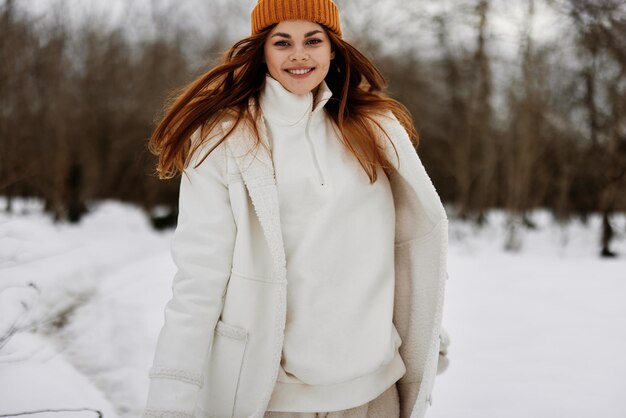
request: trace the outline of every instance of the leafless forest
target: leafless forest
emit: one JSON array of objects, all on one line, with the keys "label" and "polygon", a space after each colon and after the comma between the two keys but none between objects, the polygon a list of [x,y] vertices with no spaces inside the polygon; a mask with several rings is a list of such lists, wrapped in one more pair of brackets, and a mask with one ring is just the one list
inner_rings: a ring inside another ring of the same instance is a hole
[{"label": "leafless forest", "polygon": [[[621,0],[463,0],[443,2],[434,1],[388,1],[394,7],[380,8],[381,1],[339,1],[346,38],[370,56],[388,78],[390,94],[409,106],[422,140],[418,150],[437,188],[453,214],[481,224],[488,209],[503,208],[510,215],[510,249],[516,248],[516,228],[533,227],[527,212],[536,208],[548,208],[560,223],[595,212],[603,214],[604,228],[600,231],[603,255],[611,255],[611,214],[626,211],[626,4]],[[7,197],[7,211],[14,197],[39,196],[56,220],[78,221],[92,203],[107,198],[137,203],[153,214],[155,207],[170,207],[174,215],[179,181],[159,181],[154,174],[155,158],[146,150],[146,143],[165,102],[179,88],[211,66],[237,38],[228,30],[239,26],[239,37],[247,35],[247,19],[253,2],[203,2],[208,18],[202,31],[174,17],[164,1],[152,1],[149,37],[129,33],[130,19],[116,24],[104,24],[95,16],[70,25],[65,8],[46,16],[26,12],[13,0],[0,1],[0,195]],[[503,43],[495,29],[510,6],[519,9]],[[545,13],[557,18],[558,28],[545,28]],[[557,36],[537,36],[548,29],[558,32]]]}]

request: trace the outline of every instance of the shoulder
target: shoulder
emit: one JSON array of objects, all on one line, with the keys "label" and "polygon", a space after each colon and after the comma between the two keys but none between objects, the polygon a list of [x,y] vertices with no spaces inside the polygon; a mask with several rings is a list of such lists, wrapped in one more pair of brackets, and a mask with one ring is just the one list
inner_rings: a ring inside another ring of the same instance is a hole
[{"label": "shoulder", "polygon": [[199,159],[203,159],[207,152],[212,152],[213,149],[218,150],[223,153],[226,141],[222,141],[226,136],[230,136],[231,130],[239,118],[235,110],[226,110],[212,118],[207,120],[198,127],[193,133],[190,138],[190,148],[191,156],[190,160],[194,160],[197,163]]},{"label": "shoulder", "polygon": [[211,121],[198,127],[193,133],[190,138],[189,160],[183,174],[195,176],[199,175],[212,177],[223,180],[226,176],[226,147],[224,139],[226,134],[225,125],[230,118],[222,118],[219,120]]},{"label": "shoulder", "polygon": [[372,112],[371,116],[372,120],[376,123],[377,127],[382,130],[389,135],[393,134],[398,135],[409,136],[402,124],[391,110],[386,110],[384,111]]},{"label": "shoulder", "polygon": [[416,153],[414,145],[407,131],[399,120],[391,110],[386,110],[381,112],[376,112],[371,114],[371,119],[374,124],[374,128],[377,133],[377,140],[379,141],[379,145],[389,152],[391,147],[394,149],[393,153],[400,152],[407,152]]}]

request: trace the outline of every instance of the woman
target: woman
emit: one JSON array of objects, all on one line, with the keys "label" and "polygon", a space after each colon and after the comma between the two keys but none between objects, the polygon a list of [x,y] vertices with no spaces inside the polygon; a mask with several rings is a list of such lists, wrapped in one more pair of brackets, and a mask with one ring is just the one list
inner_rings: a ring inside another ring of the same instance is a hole
[{"label": "woman", "polygon": [[342,38],[337,7],[331,0],[260,0],[252,13],[252,35],[231,47],[222,63],[189,85],[170,107],[152,136],[150,147],[160,157],[158,170],[163,179],[182,171],[178,222],[171,249],[178,270],[173,282],[173,296],[165,308],[165,322],[158,338],[145,417],[333,417],[423,417],[430,400],[439,354],[448,224],[442,204],[409,139],[417,137],[406,107],[382,94],[384,79],[372,63]]}]

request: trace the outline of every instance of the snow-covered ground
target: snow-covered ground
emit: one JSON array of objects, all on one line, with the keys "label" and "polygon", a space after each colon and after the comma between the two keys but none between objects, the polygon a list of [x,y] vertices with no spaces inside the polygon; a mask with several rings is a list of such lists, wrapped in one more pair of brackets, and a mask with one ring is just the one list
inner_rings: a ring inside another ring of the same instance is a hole
[{"label": "snow-covered ground", "polygon": [[452,338],[449,350],[450,368],[436,380],[429,418],[626,418],[626,257],[624,216],[616,222],[623,234],[615,247],[622,256],[608,261],[598,258],[599,219],[594,217],[586,228],[577,221],[563,228],[554,225],[546,213],[535,215],[540,230],[523,232],[521,254],[512,254],[501,251],[504,244],[503,219],[495,213],[492,217],[492,226],[479,231],[466,224],[452,223],[450,235],[449,274],[444,313],[444,326]]},{"label": "snow-covered ground", "polygon": [[[539,228],[520,232],[521,251],[513,254],[502,250],[505,240],[503,214],[490,214],[488,224],[482,228],[455,221],[451,223],[449,265],[444,325],[451,337],[449,369],[437,378],[429,418],[556,418],[621,418],[626,417],[626,262],[626,216],[615,219],[620,235],[614,249],[623,256],[609,261],[598,258],[599,219],[592,217],[588,225],[575,222],[559,227],[542,211],[532,215]],[[38,201],[21,201],[11,215],[0,211],[0,415],[48,409],[71,409],[75,412],[29,414],[33,417],[95,417],[91,409],[101,410],[105,417],[138,418],[145,399],[154,346],[163,318],[163,307],[169,298],[174,269],[168,250],[172,231],[154,232],[141,210],[115,202],[102,202],[78,225],[56,224],[43,214]]]}]

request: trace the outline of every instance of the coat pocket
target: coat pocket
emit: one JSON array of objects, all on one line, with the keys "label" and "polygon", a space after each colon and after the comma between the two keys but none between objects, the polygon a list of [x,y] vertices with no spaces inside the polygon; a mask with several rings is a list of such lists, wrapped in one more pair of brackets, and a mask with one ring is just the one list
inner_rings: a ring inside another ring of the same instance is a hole
[{"label": "coat pocket", "polygon": [[204,384],[201,388],[197,407],[200,411],[200,416],[215,418],[232,418],[233,416],[239,382],[248,336],[247,330],[241,327],[230,325],[219,319],[214,332],[213,344],[209,355]]}]

